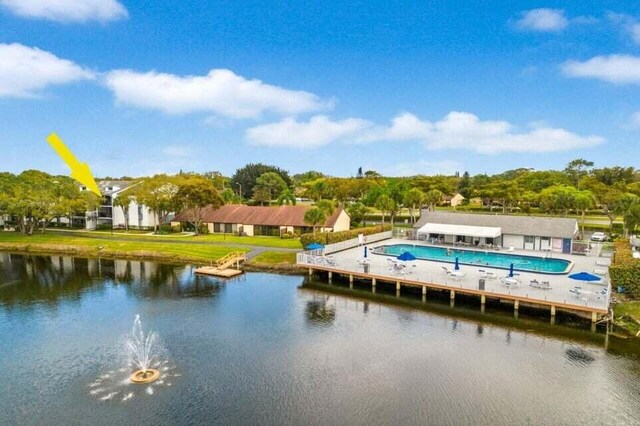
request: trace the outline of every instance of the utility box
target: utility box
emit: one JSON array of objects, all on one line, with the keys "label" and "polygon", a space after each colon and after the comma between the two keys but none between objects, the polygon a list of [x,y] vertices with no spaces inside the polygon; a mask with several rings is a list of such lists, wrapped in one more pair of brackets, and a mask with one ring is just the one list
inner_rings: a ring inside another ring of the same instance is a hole
[{"label": "utility box", "polygon": [[481,290],[485,290],[485,280],[484,278],[480,278],[479,281],[478,289]]}]

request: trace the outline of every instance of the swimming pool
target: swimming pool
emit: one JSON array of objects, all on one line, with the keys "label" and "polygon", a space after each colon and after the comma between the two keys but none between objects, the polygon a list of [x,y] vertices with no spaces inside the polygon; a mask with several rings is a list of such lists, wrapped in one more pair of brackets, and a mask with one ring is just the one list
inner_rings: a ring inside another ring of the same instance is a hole
[{"label": "swimming pool", "polygon": [[509,269],[512,262],[516,271],[543,273],[548,274],[567,274],[571,268],[573,262],[563,259],[547,258],[536,256],[510,254],[498,252],[427,246],[404,244],[378,246],[373,253],[391,256],[398,256],[407,251],[414,255],[418,259],[443,262],[454,263],[457,256],[459,264],[480,267],[487,267],[505,269]]}]

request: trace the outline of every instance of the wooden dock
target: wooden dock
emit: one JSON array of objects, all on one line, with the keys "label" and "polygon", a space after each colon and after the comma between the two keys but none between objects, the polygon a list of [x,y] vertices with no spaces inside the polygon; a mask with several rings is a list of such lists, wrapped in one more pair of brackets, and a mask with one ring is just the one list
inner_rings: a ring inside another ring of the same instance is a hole
[{"label": "wooden dock", "polygon": [[412,280],[405,277],[395,277],[350,271],[326,265],[307,265],[310,276],[316,271],[323,271],[328,273],[328,280],[330,284],[334,275],[340,275],[348,278],[350,288],[353,288],[354,279],[362,280],[371,282],[372,292],[376,293],[376,283],[381,282],[395,284],[396,290],[396,296],[400,296],[402,286],[421,288],[423,300],[427,299],[427,290],[449,291],[452,304],[457,294],[461,294],[478,297],[483,311],[487,299],[493,299],[513,304],[514,310],[517,314],[520,305],[538,308],[546,308],[550,310],[551,322],[555,322],[556,311],[562,311],[578,316],[590,318],[594,325],[602,316],[609,314],[607,309],[585,306],[514,295],[510,295],[468,288],[460,288],[442,284]]},{"label": "wooden dock", "polygon": [[[232,252],[217,260],[215,266],[205,266],[195,269],[195,273],[226,278],[230,278],[244,273],[239,268],[240,262],[246,261],[246,256],[244,252]],[[236,268],[231,268],[234,264]]]}]

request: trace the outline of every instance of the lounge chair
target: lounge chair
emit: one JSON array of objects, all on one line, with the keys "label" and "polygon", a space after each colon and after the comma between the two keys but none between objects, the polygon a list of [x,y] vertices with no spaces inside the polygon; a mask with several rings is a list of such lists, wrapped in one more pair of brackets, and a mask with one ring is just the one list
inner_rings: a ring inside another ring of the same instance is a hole
[{"label": "lounge chair", "polygon": [[452,273],[451,272],[447,267],[443,266],[441,266],[441,270],[442,268],[443,273],[448,274]]},{"label": "lounge chair", "polygon": [[459,280],[465,277],[466,275],[466,273],[459,271],[452,271],[448,273],[450,274],[449,275],[452,279]]},{"label": "lounge chair", "polygon": [[594,267],[593,273],[600,276],[604,276],[608,275],[608,268],[596,267],[595,269]]},{"label": "lounge chair", "polygon": [[529,286],[535,288],[541,288],[541,286],[540,282],[535,279],[534,279],[529,282]]},{"label": "lounge chair", "polygon": [[539,288],[543,290],[549,290],[551,289],[550,282],[548,281],[542,281]]},{"label": "lounge chair", "polygon": [[520,284],[520,280],[516,278],[507,276],[500,279],[500,280],[505,286],[510,287],[514,287],[519,285]]},{"label": "lounge chair", "polygon": [[600,258],[595,261],[596,266],[602,266],[607,267],[611,265],[611,259],[604,259]]}]

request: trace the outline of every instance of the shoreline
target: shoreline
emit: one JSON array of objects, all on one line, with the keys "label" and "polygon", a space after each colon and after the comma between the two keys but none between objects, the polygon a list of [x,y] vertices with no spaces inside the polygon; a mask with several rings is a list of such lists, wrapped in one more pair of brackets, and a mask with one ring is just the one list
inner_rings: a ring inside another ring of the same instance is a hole
[{"label": "shoreline", "polygon": [[[210,259],[205,259],[194,256],[177,255],[172,253],[164,253],[160,251],[149,251],[145,250],[135,251],[120,251],[107,248],[99,249],[93,247],[56,244],[32,243],[14,243],[0,242],[0,252],[12,252],[20,254],[41,255],[54,255],[77,256],[92,258],[98,258],[164,262],[175,265],[186,265],[191,264],[195,266],[204,265],[210,265],[216,260]],[[304,276],[304,269],[294,264],[285,262],[273,264],[248,260],[240,269],[245,272],[271,273],[285,275],[299,275]],[[637,339],[637,323],[633,321],[616,321],[616,331],[631,339]]]},{"label": "shoreline", "polygon": [[[216,260],[210,259],[205,259],[193,256],[176,255],[172,253],[164,253],[160,251],[149,251],[145,250],[135,251],[120,251],[106,248],[102,249],[96,249],[91,247],[59,244],[25,243],[10,243],[0,242],[0,252],[11,252],[19,254],[42,255],[54,255],[77,256],[92,258],[150,261],[159,261],[177,265],[210,265]],[[304,270],[296,265],[285,263],[272,265],[260,262],[252,262],[248,260],[240,269],[246,272],[267,272],[288,275],[302,275]]]}]

